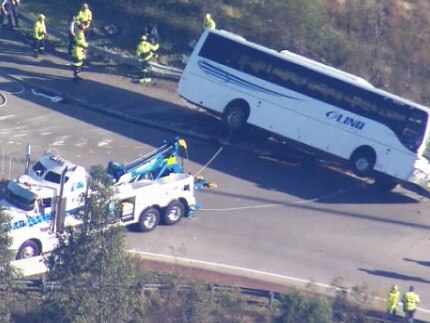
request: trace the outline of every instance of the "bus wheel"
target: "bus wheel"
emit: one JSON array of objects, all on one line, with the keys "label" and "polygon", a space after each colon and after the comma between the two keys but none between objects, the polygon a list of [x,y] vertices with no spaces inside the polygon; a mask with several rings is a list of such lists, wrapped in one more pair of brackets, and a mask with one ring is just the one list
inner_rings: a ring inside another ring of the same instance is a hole
[{"label": "bus wheel", "polygon": [[157,225],[159,224],[160,218],[160,213],[157,209],[153,207],[149,207],[143,211],[139,219],[139,226],[141,231],[144,232],[148,232],[154,230]]},{"label": "bus wheel", "polygon": [[393,190],[398,184],[396,180],[389,176],[381,174],[376,174],[374,180],[373,187],[378,190],[387,192]]},{"label": "bus wheel", "polygon": [[30,258],[33,257],[40,255],[41,251],[39,246],[38,243],[32,240],[27,240],[29,241],[24,242],[19,249],[16,258],[17,260],[22,259]]},{"label": "bus wheel", "polygon": [[181,220],[184,215],[185,211],[185,207],[183,203],[177,200],[174,200],[167,206],[165,210],[163,219],[165,224],[168,225],[173,225],[177,223]]},{"label": "bus wheel", "polygon": [[245,106],[233,104],[234,105],[229,106],[225,112],[223,116],[229,130],[233,131],[237,131],[244,127],[247,121],[249,113],[247,108]]},{"label": "bus wheel", "polygon": [[352,168],[355,174],[360,177],[368,177],[372,172],[376,161],[376,157],[374,151],[370,148],[365,148],[363,149],[359,149],[355,151],[352,155],[350,160],[351,162]]}]

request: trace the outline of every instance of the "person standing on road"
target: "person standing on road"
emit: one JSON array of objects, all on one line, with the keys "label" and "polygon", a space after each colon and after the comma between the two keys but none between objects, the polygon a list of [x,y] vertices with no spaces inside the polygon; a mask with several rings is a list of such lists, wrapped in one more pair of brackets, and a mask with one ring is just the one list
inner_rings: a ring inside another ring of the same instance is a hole
[{"label": "person standing on road", "polygon": [[20,4],[20,0],[13,0],[11,1],[12,5],[11,7],[12,11],[12,13],[11,11],[15,23],[15,27],[18,28],[19,28],[19,22],[18,15],[19,17],[18,7]]},{"label": "person standing on road", "polygon": [[77,20],[75,16],[72,16],[70,19],[68,29],[68,35],[69,39],[68,44],[68,51],[69,55],[72,55],[73,47],[75,43],[75,39],[77,26]]},{"label": "person standing on road", "polygon": [[136,56],[141,63],[141,76],[138,83],[145,83],[147,84],[152,82],[152,80],[149,76],[149,67],[150,69],[149,61],[157,56],[153,53],[159,48],[159,43],[152,44],[148,41],[148,37],[146,35],[142,35],[141,40],[136,49]]},{"label": "person standing on road", "polygon": [[205,18],[204,16],[203,26],[203,30],[207,28],[211,29],[215,29],[216,28],[216,24],[210,13],[206,13]]},{"label": "person standing on road", "polygon": [[396,317],[397,306],[399,301],[400,295],[400,291],[398,290],[398,286],[394,284],[388,293],[387,300],[387,312],[389,316],[393,318]]},{"label": "person standing on road", "polygon": [[10,30],[14,30],[12,29],[16,26],[16,22],[15,18],[17,16],[13,13],[15,12],[14,7],[14,1],[12,0],[3,0],[1,6],[1,24],[3,25],[5,15],[7,17],[8,21],[8,25]]},{"label": "person standing on road", "polygon": [[411,285],[409,288],[409,291],[404,294],[402,299],[403,305],[403,307],[407,321],[411,323],[414,322],[414,315],[417,307],[417,303],[421,302],[420,301],[419,295],[414,292],[414,286]]},{"label": "person standing on road", "polygon": [[76,17],[78,25],[83,25],[84,27],[84,31],[87,32],[92,22],[92,13],[90,9],[89,10],[89,6],[87,3],[83,3],[81,9],[77,14]]},{"label": "person standing on road", "polygon": [[82,67],[84,61],[86,57],[86,49],[88,48],[88,44],[86,41],[84,32],[84,28],[85,28],[83,24],[81,24],[76,34],[75,39],[75,44],[73,48],[73,54],[72,52],[73,58],[72,66],[73,68],[73,79],[78,82],[80,78],[81,80],[80,74]]},{"label": "person standing on road", "polygon": [[39,14],[37,20],[34,25],[33,30],[34,46],[33,44],[34,55],[37,59],[39,52],[45,55],[45,41],[47,32],[45,22],[45,17],[43,14]]}]

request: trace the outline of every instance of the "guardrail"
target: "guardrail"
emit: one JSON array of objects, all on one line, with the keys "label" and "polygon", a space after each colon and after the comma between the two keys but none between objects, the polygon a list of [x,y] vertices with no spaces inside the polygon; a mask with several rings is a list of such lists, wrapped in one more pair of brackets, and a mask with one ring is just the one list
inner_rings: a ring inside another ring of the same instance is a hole
[{"label": "guardrail", "polygon": [[[206,284],[206,290],[212,294],[214,294],[219,291],[226,291],[237,292],[245,296],[260,298],[265,299],[269,305],[272,305],[275,300],[279,297],[280,293],[267,290],[239,287],[233,287],[214,284]],[[46,281],[39,279],[33,280],[15,280],[13,289],[17,291],[38,292],[42,294],[55,290],[59,290],[63,288],[59,282],[53,281]],[[190,285],[182,284],[177,285],[156,283],[138,283],[131,286],[107,286],[107,288],[117,288],[136,289],[141,291],[141,295],[144,295],[146,291],[163,291],[168,290],[185,291],[190,290],[191,286]],[[98,289],[101,287],[97,282],[89,286],[83,286],[83,288]],[[0,289],[2,289],[1,285]]]}]

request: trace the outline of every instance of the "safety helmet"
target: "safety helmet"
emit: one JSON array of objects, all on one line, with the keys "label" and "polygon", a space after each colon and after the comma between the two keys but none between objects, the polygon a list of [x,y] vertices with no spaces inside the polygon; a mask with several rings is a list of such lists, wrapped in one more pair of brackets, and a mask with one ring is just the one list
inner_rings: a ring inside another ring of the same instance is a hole
[{"label": "safety helmet", "polygon": [[45,15],[41,14],[38,15],[38,20],[45,20]]},{"label": "safety helmet", "polygon": [[206,20],[210,20],[211,18],[211,14],[210,13],[206,13],[205,18]]},{"label": "safety helmet", "polygon": [[148,39],[147,35],[142,35],[141,38],[141,40],[146,41]]}]

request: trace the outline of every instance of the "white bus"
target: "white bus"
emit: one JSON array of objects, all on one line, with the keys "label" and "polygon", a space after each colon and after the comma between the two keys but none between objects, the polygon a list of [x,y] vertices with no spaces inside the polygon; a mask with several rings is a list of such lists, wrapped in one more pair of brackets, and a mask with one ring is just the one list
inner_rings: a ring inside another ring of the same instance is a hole
[{"label": "white bus", "polygon": [[197,43],[188,61],[178,86],[178,94],[191,103],[220,114],[231,130],[238,130],[247,123],[264,129],[291,141],[299,147],[316,152],[324,152],[348,161],[353,171],[360,177],[374,177],[381,186],[391,190],[398,182],[415,184],[430,192],[430,136],[429,117],[430,109],[374,87],[364,79],[287,51],[279,52],[248,41],[241,37],[225,31],[206,30]]}]

